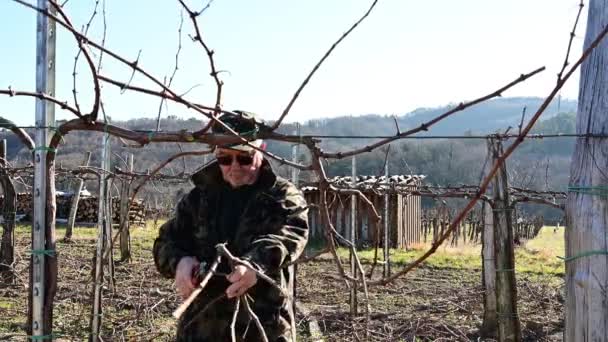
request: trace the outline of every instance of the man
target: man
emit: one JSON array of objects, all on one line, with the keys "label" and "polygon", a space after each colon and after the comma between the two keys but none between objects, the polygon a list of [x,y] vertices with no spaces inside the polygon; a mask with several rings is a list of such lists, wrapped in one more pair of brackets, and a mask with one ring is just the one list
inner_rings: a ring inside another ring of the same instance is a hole
[{"label": "man", "polygon": [[[257,270],[269,276],[286,292],[294,277],[286,266],[297,259],[303,250],[308,238],[307,206],[302,194],[293,184],[275,175],[270,165],[261,152],[246,145],[219,146],[215,152],[216,160],[205,166],[191,177],[195,188],[179,202],[174,217],[162,226],[153,248],[156,267],[163,276],[174,278],[177,292],[184,299],[190,295],[216,256],[215,245],[227,242],[227,247],[233,255],[248,262]],[[249,268],[242,265],[230,265],[224,259],[216,273],[184,314],[178,323],[177,341],[231,341],[231,325],[238,297],[240,304],[235,326],[237,341],[262,341],[261,336],[244,303],[246,298],[262,325],[269,341],[295,341],[295,327],[291,300]],[[251,139],[251,145],[264,148],[262,140],[255,140],[259,127],[251,113],[235,111],[236,115],[224,115],[220,120],[244,137]],[[213,133],[225,133],[222,127],[214,124]]]}]

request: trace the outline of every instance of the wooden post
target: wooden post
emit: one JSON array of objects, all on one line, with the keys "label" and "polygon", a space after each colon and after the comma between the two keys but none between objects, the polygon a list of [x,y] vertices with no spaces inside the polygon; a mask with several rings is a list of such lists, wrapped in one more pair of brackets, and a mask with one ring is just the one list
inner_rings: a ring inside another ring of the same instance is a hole
[{"label": "wooden post", "polygon": [[[494,242],[495,248],[496,280],[497,313],[498,319],[498,337],[501,342],[521,341],[521,332],[519,318],[517,314],[517,295],[515,273],[512,217],[511,212],[512,208],[510,205],[508,183],[506,169],[506,163],[503,163],[496,174],[494,181],[494,216],[495,238]],[[495,163],[503,153],[502,145],[500,140],[491,140],[493,162]]]},{"label": "wooden post", "polygon": [[[77,214],[80,198],[80,194],[83,188],[84,182],[81,178],[77,178],[73,188],[74,194],[72,200],[64,240],[69,241],[72,236]],[[83,161],[82,166],[88,166],[90,161],[91,152],[86,152],[85,157]]]},{"label": "wooden post", "polygon": [[[57,261],[55,251],[55,198],[54,167],[52,163],[47,163],[47,155],[52,152],[48,149],[49,140],[49,127],[55,126],[55,108],[54,104],[37,97],[36,103],[34,166],[33,208],[32,247],[30,262],[30,273],[28,303],[28,334],[37,340],[52,341],[53,303],[57,281]],[[42,13],[38,13],[37,18],[36,86],[37,93],[55,96],[55,47],[56,37],[55,22]],[[49,4],[48,0],[37,0],[37,7],[56,15],[56,9]]]},{"label": "wooden post", "polygon": [[[310,237],[315,239],[319,238],[318,219],[317,220],[319,210],[315,207],[309,210]],[[307,202],[310,204],[314,204],[319,205],[318,198],[318,191],[314,191],[309,193],[309,197],[311,199]]]},{"label": "wooden post", "polygon": [[402,233],[402,250],[409,250],[410,236],[410,229],[411,225],[409,224],[409,220],[411,216],[408,214],[409,208],[408,198],[407,194],[399,193],[398,195],[400,203],[399,207],[401,227]]},{"label": "wooden post", "polygon": [[388,159],[385,166],[385,181],[384,208],[384,217],[383,224],[384,228],[383,241],[384,263],[383,268],[383,274],[385,278],[391,275],[390,262],[390,233],[389,224],[390,216],[389,211],[390,189],[390,185],[388,177],[389,173],[388,166]]},{"label": "wooden post", "polygon": [[[356,240],[357,218],[356,212],[357,210],[357,201],[358,199],[356,195],[351,195],[350,220],[350,240],[354,247],[353,248],[354,251],[351,251],[350,258],[351,274],[355,280],[358,278],[357,273],[357,266],[354,253],[356,253]],[[350,311],[352,317],[356,316],[358,311],[357,290],[357,285],[355,281],[351,286],[350,297]],[[354,189],[357,183],[356,158],[357,157],[353,156],[352,161],[352,170],[351,184]]]},{"label": "wooden post", "polygon": [[90,323],[90,335],[89,340],[95,342],[99,340],[99,335],[101,328],[102,301],[103,269],[103,258],[106,245],[106,237],[107,231],[106,220],[109,220],[111,225],[111,218],[106,201],[106,197],[108,193],[107,188],[107,175],[105,171],[109,166],[109,134],[104,134],[102,138],[101,161],[102,161],[101,172],[99,175],[98,216],[98,233],[95,257],[93,290],[92,301],[93,302]]},{"label": "wooden post", "polygon": [[369,236],[369,219],[371,212],[362,199],[358,199],[358,206],[363,209],[358,211],[358,237],[361,242],[366,242],[366,246],[371,240]]},{"label": "wooden post", "polygon": [[434,244],[439,238],[439,231],[438,214],[436,211],[435,213],[431,219],[429,220],[431,220],[433,235],[432,243]]},{"label": "wooden post", "polygon": [[[492,208],[490,203],[484,201],[482,204],[482,229],[481,233],[482,237],[482,284],[484,288],[484,309],[482,325],[479,331],[483,337],[496,337],[498,325],[496,299],[496,271],[494,245],[494,229]],[[490,184],[485,194],[491,195],[493,191]]]},{"label": "wooden post", "polygon": [[13,283],[15,276],[13,265],[14,261],[14,247],[15,239],[14,235],[16,206],[16,195],[14,186],[6,169],[8,164],[7,159],[7,150],[6,139],[2,139],[0,142],[0,182],[2,186],[4,197],[2,212],[3,214],[3,230],[2,239],[0,245],[0,278],[7,283]]},{"label": "wooden post", "polygon": [[[379,246],[380,238],[381,238],[379,233],[380,229],[379,224],[381,223],[374,218],[369,220],[369,229],[368,231],[370,236],[370,240],[373,242],[373,246]],[[375,208],[380,208],[380,197],[373,193],[370,196],[370,200],[373,204]],[[373,214],[370,212],[369,217]]]},{"label": "wooden post", "polygon": [[[417,238],[417,242],[421,242],[422,226],[422,213],[421,200],[421,196],[417,195],[416,196],[416,200],[415,219],[417,231],[418,233]],[[425,243],[426,241],[426,234],[425,236]]]},{"label": "wooden post", "polygon": [[392,226],[395,232],[396,249],[406,249],[405,240],[405,234],[403,222],[403,196],[399,193],[395,193],[393,196],[394,199],[391,202],[391,212],[393,219],[391,220]]},{"label": "wooden post", "polygon": [[[126,179],[122,181],[120,204],[120,223],[119,228],[120,232],[120,243],[121,261],[129,261],[131,258],[130,229],[129,214],[130,189],[131,181]],[[127,169],[129,172],[133,172],[134,164],[133,154],[129,154],[127,157],[128,162]]]},{"label": "wooden post", "polygon": [[411,195],[413,208],[412,212],[413,218],[412,223],[413,221],[414,236],[414,240],[417,244],[421,243],[422,238],[422,219],[420,213],[420,209],[419,196],[415,195]]},{"label": "wooden post", "polygon": [[[103,261],[107,266],[109,281],[109,287],[113,294],[115,291],[115,283],[114,266],[112,234],[113,221],[112,190],[114,178],[108,178],[106,188],[105,205],[104,236],[105,241],[104,244],[104,255],[107,255],[107,259]],[[108,157],[107,170],[109,170],[109,152]]]},{"label": "wooden post", "polygon": [[[569,191],[566,208],[566,227],[565,231],[566,243],[566,292],[564,341],[608,341],[608,240],[607,236],[608,214],[607,164],[608,160],[606,149],[608,142],[606,138],[577,138],[571,165]],[[608,41],[605,37],[599,46],[594,50],[581,67],[576,133],[605,135],[608,124],[608,75]],[[585,50],[608,23],[608,0],[590,0],[589,5],[586,36],[584,44]]]},{"label": "wooden post", "polygon": [[[481,208],[481,217],[482,265],[482,284],[484,288],[484,311],[482,324],[480,330],[480,334],[484,337],[489,337],[493,338],[497,337],[498,333],[497,301],[496,290],[496,274],[495,246],[494,242],[495,238],[493,207],[492,203],[484,201]],[[486,195],[492,199],[495,191],[493,182],[490,182],[486,191]],[[493,150],[493,140],[487,140],[487,152],[488,156],[492,156]],[[484,177],[488,171],[488,169],[484,169]]]}]

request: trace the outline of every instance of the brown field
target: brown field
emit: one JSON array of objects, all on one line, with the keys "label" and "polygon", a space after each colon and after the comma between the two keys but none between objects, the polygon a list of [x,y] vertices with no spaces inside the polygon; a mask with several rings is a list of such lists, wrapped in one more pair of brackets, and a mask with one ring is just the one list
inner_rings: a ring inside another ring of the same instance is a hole
[{"label": "brown field", "polygon": [[[376,341],[461,341],[478,340],[478,327],[481,322],[482,302],[481,272],[475,263],[478,254],[477,247],[467,246],[458,250],[442,249],[427,263],[391,285],[370,287],[371,320],[366,324],[364,312],[365,305],[364,298],[360,296],[359,316],[351,320],[348,303],[348,291],[344,282],[336,278],[337,270],[329,256],[322,256],[319,260],[298,266],[297,300],[309,311],[309,315],[298,314],[298,329],[301,341],[310,341],[308,328],[310,321],[316,321],[326,341],[346,341],[365,340]],[[154,267],[151,255],[151,247],[156,231],[153,227],[133,229],[133,261],[128,264],[117,264],[114,289],[106,282],[103,292],[103,324],[102,337],[104,341],[171,341],[174,335],[175,323],[171,315],[178,303],[171,281],[159,277]],[[560,341],[563,328],[563,269],[555,265],[555,255],[563,255],[563,232],[554,233],[548,229],[535,240],[531,241],[516,254],[523,268],[517,268],[519,314],[525,341]],[[90,310],[91,274],[96,232],[95,228],[76,228],[73,243],[58,243],[60,272],[58,292],[55,299],[54,330],[58,341],[82,341],[87,339]],[[18,283],[0,285],[0,340],[27,340],[23,328],[26,320],[29,232],[24,226],[17,231]],[[394,251],[395,270],[416,255],[417,251],[405,253]],[[364,260],[372,252],[363,252]],[[58,236],[62,237],[63,230],[58,228]]]}]

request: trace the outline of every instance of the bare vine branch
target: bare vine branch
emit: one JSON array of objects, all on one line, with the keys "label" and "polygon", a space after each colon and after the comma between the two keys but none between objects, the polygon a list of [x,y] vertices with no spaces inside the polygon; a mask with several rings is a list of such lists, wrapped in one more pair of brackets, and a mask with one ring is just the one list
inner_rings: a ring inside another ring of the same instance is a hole
[{"label": "bare vine branch", "polygon": [[94,87],[94,100],[93,107],[90,113],[83,116],[89,121],[96,121],[100,107],[101,90],[94,61],[93,60],[85,46],[86,41],[81,38],[85,35],[76,34],[77,32],[71,23],[68,16],[65,13],[60,5],[54,0],[48,0],[54,6],[61,17],[65,20],[65,24],[69,27],[69,30],[73,33],[75,38],[79,45],[79,49],[85,57],[90,70],[92,74],[92,78]]},{"label": "bare vine branch", "polygon": [[[78,100],[76,88],[77,88],[76,75],[77,77],[77,67],[79,58],[83,50],[79,48],[79,49],[74,59],[73,74],[72,72],[73,80],[73,87],[72,91],[74,100],[74,104],[76,108],[79,112],[81,111]],[[88,35],[88,31],[97,13],[97,9],[99,4],[99,0],[96,0],[95,3],[93,12],[86,25],[83,31],[83,35]],[[65,3],[60,6],[63,7]]]},{"label": "bare vine branch", "polygon": [[569,56],[570,54],[573,41],[576,35],[576,28],[578,24],[582,11],[584,7],[584,1],[582,0],[581,1],[578,6],[579,8],[572,30],[570,33],[570,37],[569,40],[566,54],[562,68],[558,73],[557,76],[557,82],[560,82],[562,78],[563,73],[569,64]]},{"label": "bare vine branch", "polygon": [[501,165],[525,139],[526,136],[559,91],[574,72],[597,46],[608,33],[608,26],[606,26],[593,41],[578,60],[552,90],[548,96],[522,131],[522,132],[497,160],[482,182],[478,193],[460,212],[443,234],[424,255],[417,259],[402,270],[389,277],[369,284],[380,284],[384,285],[402,276],[410,271],[436,251],[436,250],[447,238],[481,197]]},{"label": "bare vine branch", "polygon": [[[210,74],[213,78],[215,82],[217,87],[215,108],[213,115],[215,117],[221,113],[221,99],[223,82],[219,79],[218,75],[218,71],[216,69],[215,62],[213,57],[214,51],[209,48],[202,38],[201,32],[198,24],[197,17],[205,10],[211,5],[211,0],[207,5],[202,11],[198,12],[193,11],[185,4],[183,0],[178,0],[182,6],[188,13],[193,23],[196,34],[192,39],[197,42],[199,42],[204,49],[207,55],[209,62],[211,70]],[[207,130],[205,130],[200,133],[203,133]]]},{"label": "bare vine branch", "polygon": [[286,107],[277,121],[273,124],[272,129],[273,130],[277,129],[288,114],[291,108],[297,99],[304,88],[308,83],[316,71],[320,68],[321,64],[325,61],[337,46],[368,16],[376,5],[379,0],[374,0],[373,2],[364,15],[356,22],[352,25],[350,29],[343,34],[330,48],[321,59],[313,68],[309,74],[301,84]]},{"label": "bare vine branch", "polygon": [[428,131],[429,127],[446,118],[469,107],[488,100],[492,98],[501,96],[503,92],[537,74],[545,70],[545,67],[541,67],[527,74],[521,74],[518,78],[497,90],[487,95],[481,97],[469,102],[460,103],[459,105],[427,122],[422,124],[418,127],[401,133],[389,138],[384,139],[371,145],[366,146],[362,148],[346,152],[330,153],[321,153],[320,156],[327,158],[332,158],[341,159],[366,152],[370,152],[376,148],[421,131]]}]

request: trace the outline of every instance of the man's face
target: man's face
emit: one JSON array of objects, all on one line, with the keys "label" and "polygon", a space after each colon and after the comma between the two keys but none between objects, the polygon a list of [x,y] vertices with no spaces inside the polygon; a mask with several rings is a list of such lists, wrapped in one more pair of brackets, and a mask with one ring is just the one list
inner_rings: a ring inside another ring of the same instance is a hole
[{"label": "man's face", "polygon": [[247,152],[220,148],[216,152],[216,157],[222,173],[223,179],[234,188],[254,183],[257,179],[261,165],[262,165],[263,156],[260,151]]}]

